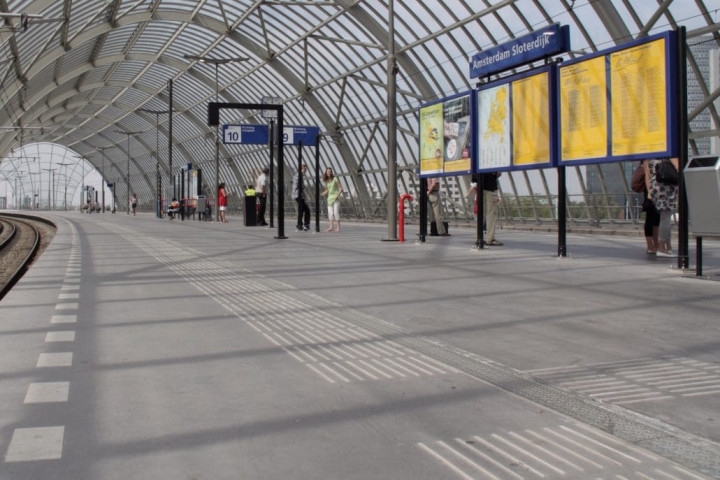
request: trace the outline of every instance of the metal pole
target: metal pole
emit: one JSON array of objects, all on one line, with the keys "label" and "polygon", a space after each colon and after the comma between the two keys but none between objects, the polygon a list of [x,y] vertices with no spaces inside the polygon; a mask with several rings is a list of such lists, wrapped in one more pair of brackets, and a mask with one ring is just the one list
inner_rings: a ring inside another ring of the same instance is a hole
[{"label": "metal pole", "polygon": [[[220,222],[219,207],[219,166],[220,144],[219,133],[220,129],[219,122],[216,126],[215,139],[215,193],[216,199],[215,204],[216,222]],[[219,78],[218,74],[219,64],[215,63],[216,96],[216,103],[219,103]]]},{"label": "metal pole", "polygon": [[320,233],[320,182],[319,173],[320,143],[321,136],[318,133],[316,140],[315,165],[315,221],[315,229],[316,233]]},{"label": "metal pole", "polygon": [[274,169],[274,145],[275,141],[274,124],[274,120],[270,119],[270,154],[269,177],[269,200],[270,198],[269,212],[270,222],[269,227],[274,229],[274,222],[273,218],[274,212],[274,181],[273,177]]},{"label": "metal pole", "polygon": [[173,114],[172,116],[173,108],[173,82],[171,78],[168,83],[168,110],[169,114],[168,137],[168,157],[169,179],[173,186],[173,196],[176,196],[174,189],[175,182],[173,176],[172,159],[173,147]]},{"label": "metal pole", "polygon": [[103,158],[102,165],[102,186],[101,184],[102,190],[102,213],[105,213],[105,186],[106,182],[104,174],[104,168],[105,160],[104,149],[102,149],[102,154]]},{"label": "metal pole", "polygon": [[387,196],[387,211],[388,233],[387,240],[392,241],[397,241],[397,135],[396,88],[396,79],[397,71],[395,51],[394,32],[394,0],[389,0],[388,5],[388,57],[387,61],[388,103],[387,121],[388,131],[388,162],[387,185],[388,189]]},{"label": "metal pole", "polygon": [[130,182],[129,178],[130,156],[130,135],[131,134],[127,133],[127,161],[126,174],[127,196],[128,194],[127,201],[127,212],[128,216],[131,212],[130,201]]},{"label": "metal pole", "polygon": [[159,113],[156,112],[156,218],[162,218],[162,208],[161,201],[162,197],[161,190],[161,179],[159,165]]},{"label": "metal pole", "polygon": [[679,143],[678,168],[679,175],[678,194],[678,212],[679,216],[678,225],[678,259],[677,268],[682,269],[689,269],[689,213],[683,172],[688,160],[688,114],[687,91],[687,61],[686,57],[687,39],[686,27],[682,26],[678,28],[677,43],[677,78],[679,98],[678,105],[678,116],[679,126],[678,139]]},{"label": "metal pole", "polygon": [[566,168],[564,165],[557,167],[558,177],[558,257],[567,257],[567,208],[566,201],[567,197],[566,176]]},{"label": "metal pole", "polygon": [[[282,141],[278,141],[278,172],[277,176],[278,182],[278,231],[276,239],[286,239],[284,231],[284,150],[284,146]],[[281,140],[284,127],[284,110],[282,106],[278,109],[278,136]]]}]

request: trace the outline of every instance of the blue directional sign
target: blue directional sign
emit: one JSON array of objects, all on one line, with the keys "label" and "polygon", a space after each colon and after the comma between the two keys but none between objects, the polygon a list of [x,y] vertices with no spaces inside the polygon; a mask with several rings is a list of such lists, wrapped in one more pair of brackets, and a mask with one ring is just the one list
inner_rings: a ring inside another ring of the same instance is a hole
[{"label": "blue directional sign", "polygon": [[315,126],[284,126],[282,134],[283,134],[283,145],[298,145],[301,141],[303,146],[317,146],[317,137],[320,131],[319,127]]},{"label": "blue directional sign", "polygon": [[269,141],[269,129],[267,125],[249,125],[243,124],[241,125],[223,125],[222,132],[222,139],[224,144],[258,144],[267,145]]},{"label": "blue directional sign", "polygon": [[487,75],[531,62],[535,60],[570,50],[570,38],[569,27],[554,24],[490,49],[485,50],[474,55],[470,61],[470,78]]}]

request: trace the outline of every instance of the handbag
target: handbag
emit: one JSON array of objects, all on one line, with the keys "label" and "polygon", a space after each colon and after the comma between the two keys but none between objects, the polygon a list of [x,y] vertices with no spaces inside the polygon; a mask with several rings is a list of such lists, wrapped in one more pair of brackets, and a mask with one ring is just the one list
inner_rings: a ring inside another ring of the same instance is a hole
[{"label": "handbag", "polygon": [[641,193],[645,192],[645,170],[643,165],[641,163],[636,169],[633,173],[631,179],[631,188],[634,192]]},{"label": "handbag", "polygon": [[668,160],[664,160],[658,164],[656,168],[656,178],[658,182],[667,185],[674,186],[678,185],[679,178],[678,177],[678,173],[673,164]]}]

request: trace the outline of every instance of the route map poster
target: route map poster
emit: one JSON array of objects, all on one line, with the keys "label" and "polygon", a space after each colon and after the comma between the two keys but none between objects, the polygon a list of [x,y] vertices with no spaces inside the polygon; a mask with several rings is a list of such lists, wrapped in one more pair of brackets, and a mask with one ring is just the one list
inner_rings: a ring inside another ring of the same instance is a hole
[{"label": "route map poster", "polygon": [[419,111],[420,123],[419,148],[420,152],[420,176],[431,176],[441,174],[459,174],[470,173],[472,167],[470,146],[471,130],[471,95],[467,93],[445,99],[433,104],[422,106]]},{"label": "route map poster", "polygon": [[510,87],[508,83],[476,92],[478,97],[478,169],[491,169],[509,168],[511,164],[510,102],[509,90]]}]

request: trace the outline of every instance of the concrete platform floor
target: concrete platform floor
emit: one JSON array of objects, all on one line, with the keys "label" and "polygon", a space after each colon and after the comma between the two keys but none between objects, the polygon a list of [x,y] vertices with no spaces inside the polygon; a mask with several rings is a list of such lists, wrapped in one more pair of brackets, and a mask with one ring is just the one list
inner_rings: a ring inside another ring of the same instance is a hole
[{"label": "concrete platform floor", "polygon": [[642,237],[569,234],[567,258],[558,259],[554,233],[500,230],[503,247],[475,250],[473,230],[451,229],[452,236],[417,244],[411,227],[407,243],[385,242],[386,225],[344,223],[342,233],[295,232],[292,218],[285,221],[287,240],[273,239],[273,229],[211,222],[157,220],[151,215],[65,214],[48,216],[58,224],[58,235],[43,256],[0,305],[0,479],[241,479],[638,478],[720,478],[720,281],[720,242],[705,240],[704,279],[674,269],[675,260],[647,256]]}]

